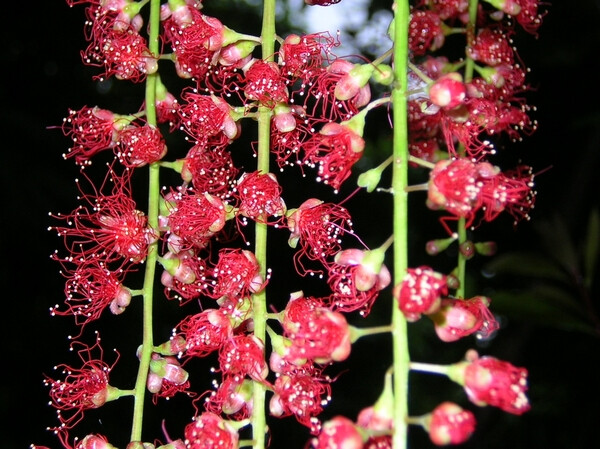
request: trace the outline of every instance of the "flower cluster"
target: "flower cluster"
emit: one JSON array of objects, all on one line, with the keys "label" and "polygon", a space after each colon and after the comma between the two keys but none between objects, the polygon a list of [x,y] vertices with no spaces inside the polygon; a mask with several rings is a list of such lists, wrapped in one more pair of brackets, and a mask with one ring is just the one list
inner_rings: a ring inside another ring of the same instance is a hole
[{"label": "flower cluster", "polygon": [[[270,22],[260,37],[238,33],[205,12],[202,0],[136,1],[66,0],[70,6],[85,4],[87,48],[82,52],[83,62],[100,70],[96,78],[147,84],[137,112],[122,114],[97,106],[70,110],[60,129],[72,143],[65,155],[81,169],[79,204],[70,214],[50,214],[59,223],[50,227],[64,241],[64,249],[53,254],[65,279],[65,302],[51,308],[52,315],[73,317],[79,330],[71,349],[80,346],[81,367],[62,365],[64,381],[46,377],[52,404],[58,411],[59,425],[52,428],[66,449],[114,448],[109,437],[100,434],[76,435],[84,413],[124,396],[135,396],[132,434],[127,449],[238,449],[247,435],[257,449],[266,446],[266,414],[276,418],[293,417],[309,430],[313,449],[391,448],[395,425],[420,424],[437,446],[465,442],[475,430],[474,414],[447,400],[421,418],[393,416],[391,374],[399,378],[414,368],[396,359],[381,397],[354,420],[339,415],[323,422],[320,414],[332,399],[333,366],[350,358],[355,340],[375,333],[395,333],[398,320],[413,322],[427,316],[440,340],[449,343],[471,335],[489,339],[499,327],[486,296],[464,297],[464,271],[444,274],[427,265],[407,269],[404,257],[395,254],[393,264],[406,268],[401,279],[388,268],[392,243],[406,253],[406,237],[397,226],[379,247],[369,248],[355,232],[352,217],[345,203],[322,199],[295,185],[293,205],[285,176],[269,170],[270,159],[283,172],[294,170],[325,186],[323,196],[334,196],[347,188],[369,149],[364,136],[370,112],[384,104],[392,114],[407,113],[408,140],[394,148],[394,155],[373,171],[366,192],[373,192],[386,166],[429,167],[426,207],[449,214],[440,219],[451,239],[438,252],[458,240],[461,262],[474,255],[464,230],[495,219],[505,210],[517,220],[527,218],[535,198],[532,169],[523,165],[504,173],[488,159],[497,151],[492,140],[506,136],[514,141],[537,127],[523,98],[525,71],[510,42],[515,29],[502,21],[508,15],[530,33],[536,32],[542,16],[533,0],[482,3],[475,18],[469,15],[467,1],[417,1],[406,21],[405,43],[394,32],[402,17],[389,27],[392,49],[374,61],[335,55],[339,40],[326,32],[276,38]],[[516,415],[527,411],[526,371],[490,357],[471,356],[445,373],[462,386],[475,405],[493,405]],[[143,337],[135,355],[139,361],[135,389],[118,389],[108,382],[113,366],[91,354],[100,348],[99,337],[91,348],[83,342],[91,324],[109,313],[120,315],[133,308],[143,308]],[[191,399],[195,414],[177,439],[142,441],[143,398],[149,392],[155,405],[176,396]],[[353,326],[350,320],[368,316],[382,294],[395,299],[392,324],[365,329]],[[296,288],[282,307],[270,295],[273,280],[286,283],[297,275],[304,282],[311,276],[322,283],[318,296]],[[289,250],[295,274],[268,267],[266,236],[281,231],[290,248],[275,248],[282,254]],[[457,63],[436,55],[462,26],[467,40],[466,53]],[[184,317],[153,328],[152,310],[160,295]],[[193,373],[201,358],[212,362],[213,386],[206,389]],[[385,63],[400,44],[409,50],[409,64],[400,70]],[[137,177],[148,177],[147,210],[138,205]],[[99,181],[89,165],[102,158],[109,159]],[[240,161],[244,149],[254,151],[256,168]],[[258,121],[258,137],[244,143],[248,126]],[[161,76],[170,67],[183,88]],[[411,186],[395,184],[389,191],[397,197]],[[327,6],[340,1],[305,1],[308,6]],[[364,193],[361,179],[347,198]],[[275,20],[274,6],[264,21]]]}]

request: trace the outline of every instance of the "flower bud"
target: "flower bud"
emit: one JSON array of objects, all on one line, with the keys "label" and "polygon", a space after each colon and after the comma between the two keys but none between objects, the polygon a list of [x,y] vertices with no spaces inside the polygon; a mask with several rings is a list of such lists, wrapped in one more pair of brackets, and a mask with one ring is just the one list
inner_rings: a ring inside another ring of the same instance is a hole
[{"label": "flower bud", "polygon": [[342,416],[336,416],[324,423],[320,435],[313,442],[313,447],[316,449],[342,448],[347,449],[362,449],[364,441],[360,428],[349,419]]},{"label": "flower bud", "polygon": [[466,98],[466,88],[462,80],[462,76],[456,72],[455,72],[444,75],[435,81],[429,88],[429,95],[432,103],[437,106],[449,109],[455,108],[464,102]]},{"label": "flower bud", "polygon": [[428,430],[431,441],[435,444],[441,446],[452,444],[461,444],[467,441],[475,430],[475,419],[472,412],[463,409],[455,403],[449,402],[443,402],[435,408],[426,421],[425,428]]}]

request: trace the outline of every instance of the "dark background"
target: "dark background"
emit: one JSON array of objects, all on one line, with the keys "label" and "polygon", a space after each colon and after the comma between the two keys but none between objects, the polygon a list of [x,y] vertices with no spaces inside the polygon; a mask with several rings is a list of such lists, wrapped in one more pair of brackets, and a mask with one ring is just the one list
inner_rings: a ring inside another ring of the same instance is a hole
[{"label": "dark background", "polygon": [[[512,229],[508,220],[496,226],[482,227],[480,236],[493,236],[499,243],[499,263],[492,269],[482,262],[472,264],[473,283],[493,298],[504,327],[500,333],[479,350],[529,369],[532,410],[519,418],[491,408],[475,408],[445,379],[415,378],[410,403],[416,414],[425,412],[445,395],[477,413],[478,429],[466,448],[588,448],[597,446],[600,392],[597,367],[600,360],[598,274],[589,285],[583,285],[585,253],[591,246],[586,234],[591,210],[599,208],[600,92],[595,66],[600,46],[600,3],[590,0],[551,2],[538,39],[527,36],[515,41],[522,59],[531,70],[529,103],[537,106],[538,131],[517,145],[512,156],[543,172],[536,180],[538,199],[530,221]],[[68,343],[66,337],[73,330],[67,318],[50,318],[48,308],[62,301],[63,280],[48,255],[62,243],[49,231],[49,212],[69,211],[74,207],[76,191],[72,182],[78,171],[60,156],[69,145],[59,130],[47,128],[59,125],[69,108],[78,109],[84,105],[109,107],[117,96],[121,105],[137,105],[139,94],[123,83],[104,89],[91,80],[94,70],[82,65],[78,54],[83,47],[83,7],[70,9],[61,1],[47,2],[10,2],[4,6],[3,55],[0,89],[2,140],[2,160],[0,164],[3,200],[1,232],[3,294],[2,335],[4,359],[0,401],[3,427],[2,448],[26,448],[30,443],[59,447],[57,440],[44,429],[56,423],[42,379],[56,364],[65,361]],[[327,417],[342,411],[351,417],[377,397],[389,350],[387,338],[379,337],[356,344],[351,360],[338,370],[348,369],[334,386],[334,400],[326,412]],[[420,360],[455,361],[473,341],[450,348],[431,339],[426,323],[412,328],[413,356]],[[291,419],[273,429],[274,447],[302,448],[308,433]],[[111,423],[123,422],[122,410],[112,404],[100,414],[90,414],[98,432],[112,432]],[[251,27],[254,15],[240,10],[235,17],[220,19],[232,28]],[[136,335],[135,325],[109,318],[104,326],[117,333]],[[411,447],[432,447],[422,430],[411,430]],[[371,229],[384,214],[372,209],[371,223],[356,219],[358,228]],[[185,422],[172,426],[172,437],[177,437]],[[478,268],[497,274],[486,281]],[[176,402],[169,410],[175,416],[181,409]],[[372,207],[357,199],[354,207]],[[529,259],[516,254],[527,250]],[[130,353],[124,353],[123,360],[131,359]]]}]

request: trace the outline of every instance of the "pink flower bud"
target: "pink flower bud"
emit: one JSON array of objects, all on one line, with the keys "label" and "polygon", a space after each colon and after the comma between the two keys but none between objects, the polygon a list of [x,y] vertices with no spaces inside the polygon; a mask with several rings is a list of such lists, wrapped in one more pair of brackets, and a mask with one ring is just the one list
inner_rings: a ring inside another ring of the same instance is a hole
[{"label": "pink flower bud", "polygon": [[436,333],[441,340],[447,342],[452,342],[477,332],[479,337],[487,337],[498,328],[498,324],[493,315],[488,308],[491,299],[482,296],[478,296],[468,300],[452,299],[443,299],[442,304],[439,310],[428,316],[433,320]]},{"label": "pink flower bud", "polygon": [[320,435],[313,442],[313,449],[329,449],[333,448],[354,449],[362,449],[364,440],[358,426],[353,423],[350,419],[342,416],[337,416],[324,423]]},{"label": "pink flower bud", "polygon": [[115,447],[106,441],[105,437],[98,435],[93,435],[91,434],[86,436],[77,444],[76,449],[115,449]]},{"label": "pink flower bud", "polygon": [[429,418],[426,426],[430,436],[431,441],[435,444],[441,446],[451,444],[461,444],[467,441],[475,430],[475,419],[473,413],[451,402],[443,402],[434,409]]},{"label": "pink flower bud", "polygon": [[462,76],[455,72],[444,75],[435,81],[429,88],[429,95],[431,100],[434,105],[444,108],[451,109],[456,107],[464,102],[466,98],[466,88],[462,80]]},{"label": "pink flower bud", "polygon": [[479,357],[475,351],[468,351],[467,360],[452,366],[451,370],[448,374],[450,379],[463,386],[471,402],[480,406],[490,405],[498,407],[509,413],[520,415],[531,408],[526,394],[527,388],[527,369],[516,367],[509,363],[489,356]]},{"label": "pink flower bud", "polygon": [[361,89],[366,86],[374,70],[374,66],[370,64],[365,64],[363,65],[356,65],[337,82],[334,92],[335,97],[339,100],[348,100],[358,95]]}]

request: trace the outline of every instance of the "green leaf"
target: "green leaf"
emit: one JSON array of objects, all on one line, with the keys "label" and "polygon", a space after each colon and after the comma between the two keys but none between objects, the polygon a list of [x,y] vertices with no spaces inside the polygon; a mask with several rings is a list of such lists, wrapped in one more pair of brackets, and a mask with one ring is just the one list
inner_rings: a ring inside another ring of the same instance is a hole
[{"label": "green leaf", "polygon": [[555,215],[551,221],[542,221],[533,225],[541,237],[545,252],[548,256],[555,260],[558,265],[562,266],[567,273],[576,273],[580,272],[578,255],[575,247],[570,237],[571,233],[563,219],[559,215]]},{"label": "green leaf", "polygon": [[596,271],[596,267],[598,262],[598,257],[600,253],[600,215],[597,209],[593,209],[590,214],[587,230],[587,235],[584,244],[583,255],[584,253],[584,284],[588,290],[591,290],[592,285]]},{"label": "green leaf", "polygon": [[541,284],[528,289],[516,292],[512,292],[504,290],[498,291],[491,295],[491,309],[494,313],[505,314],[512,320],[525,322],[536,325],[571,331],[576,331],[597,336],[595,328],[588,318],[586,312],[576,297],[563,289]]},{"label": "green leaf", "polygon": [[496,256],[489,262],[485,265],[483,270],[485,275],[490,277],[498,275],[512,275],[520,277],[528,277],[552,280],[568,284],[572,283],[571,277],[553,260],[541,254],[529,252],[519,252],[517,251]]}]

